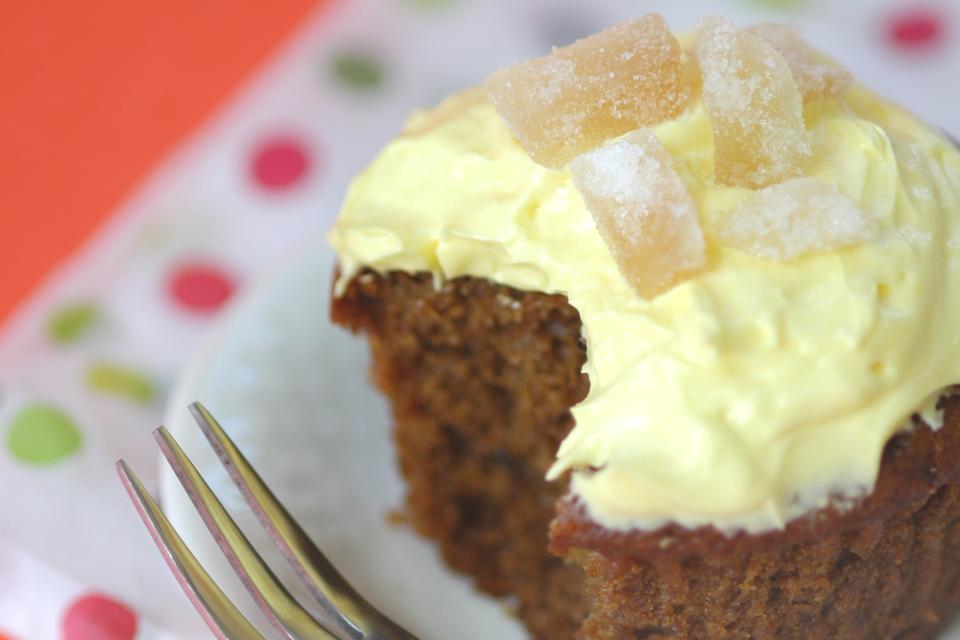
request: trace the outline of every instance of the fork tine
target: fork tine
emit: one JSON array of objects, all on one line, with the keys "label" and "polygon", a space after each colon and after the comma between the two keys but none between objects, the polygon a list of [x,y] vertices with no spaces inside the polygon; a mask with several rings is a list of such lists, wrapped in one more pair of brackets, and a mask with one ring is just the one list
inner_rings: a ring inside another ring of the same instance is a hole
[{"label": "fork tine", "polygon": [[311,638],[338,640],[312,618],[286,590],[250,543],[209,487],[177,442],[164,426],[153,432],[162,452],[213,536],[240,579],[258,605],[274,626],[292,640]]},{"label": "fork tine", "polygon": [[264,640],[263,636],[248,622],[205,571],[133,471],[122,459],[115,464],[120,478],[140,517],[154,540],[166,562],[189,600],[218,640]]},{"label": "fork tine", "polygon": [[318,548],[263,481],[213,416],[202,404],[197,402],[190,405],[190,411],[248,504],[302,580],[320,603],[330,622],[353,638],[379,638],[385,640],[415,640],[415,637],[382,614],[357,592]]}]

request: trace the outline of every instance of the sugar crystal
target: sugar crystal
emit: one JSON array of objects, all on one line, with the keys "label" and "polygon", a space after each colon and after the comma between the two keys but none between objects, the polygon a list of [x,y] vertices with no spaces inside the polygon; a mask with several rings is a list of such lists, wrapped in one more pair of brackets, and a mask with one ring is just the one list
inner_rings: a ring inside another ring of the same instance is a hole
[{"label": "sugar crystal", "polygon": [[848,89],[854,80],[847,70],[835,64],[831,64],[815,49],[805,41],[798,27],[794,25],[771,23],[761,23],[747,28],[748,31],[760,37],[775,48],[786,60],[805,102],[820,97],[840,95]]},{"label": "sugar crystal", "polygon": [[755,256],[778,260],[788,260],[806,253],[835,249],[867,240],[875,235],[875,222],[852,200],[833,185],[812,176],[792,179],[760,190],[722,219],[716,230],[717,237],[723,243]]},{"label": "sugar crystal", "polygon": [[535,160],[549,167],[561,167],[577,155],[610,139],[640,127],[655,124],[680,113],[689,101],[690,89],[685,81],[680,45],[661,16],[649,14],[622,23],[554,51],[549,55],[499,70],[488,78],[485,85],[488,96],[520,143]]},{"label": "sugar crystal", "polygon": [[802,99],[785,58],[760,37],[737,27],[726,19],[709,16],[700,22],[695,48],[703,80],[703,99],[713,128],[715,148],[715,172],[718,182],[728,185],[761,188],[800,174],[803,159],[810,153],[804,122]]},{"label": "sugar crystal", "polygon": [[650,129],[641,129],[577,157],[570,164],[574,182],[596,223],[598,229],[623,275],[641,296],[649,298],[663,292],[703,267],[705,260],[705,246],[695,203],[674,166],[672,158]]}]

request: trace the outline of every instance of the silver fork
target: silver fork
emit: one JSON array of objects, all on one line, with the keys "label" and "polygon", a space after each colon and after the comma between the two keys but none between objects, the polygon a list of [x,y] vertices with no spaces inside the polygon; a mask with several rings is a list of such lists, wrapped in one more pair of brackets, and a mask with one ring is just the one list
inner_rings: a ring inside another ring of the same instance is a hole
[{"label": "silver fork", "polygon": [[[312,617],[285,588],[250,543],[170,433],[162,426],[154,432],[159,447],[222,551],[259,607],[274,627],[290,640],[417,640],[414,636],[379,612],[350,585],[316,546],[273,494],[207,409],[197,402],[189,410],[249,506],[320,606],[319,618]],[[117,463],[118,473],[141,518],[188,598],[216,637],[221,640],[264,640],[262,636],[227,597],[203,568],[126,462],[120,459]]]}]

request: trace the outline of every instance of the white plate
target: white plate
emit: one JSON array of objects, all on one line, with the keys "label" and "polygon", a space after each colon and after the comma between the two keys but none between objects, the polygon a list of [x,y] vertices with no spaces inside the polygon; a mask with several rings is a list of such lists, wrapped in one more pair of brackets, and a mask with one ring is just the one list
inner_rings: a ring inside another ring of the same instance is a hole
[{"label": "white plate", "polygon": [[[334,256],[319,239],[253,287],[230,308],[183,373],[172,396],[166,423],[219,496],[227,503],[252,541],[264,552],[288,585],[299,587],[294,576],[250,514],[185,409],[188,403],[198,399],[207,405],[278,496],[348,579],[380,609],[423,640],[474,639],[522,640],[527,635],[499,602],[476,593],[465,578],[446,570],[435,547],[405,527],[387,524],[388,513],[401,505],[403,490],[392,454],[387,407],[368,382],[366,346],[329,321],[328,302]],[[165,510],[192,549],[231,598],[259,625],[264,624],[167,466],[162,462],[161,496]]]},{"label": "white plate", "polygon": [[[166,423],[251,539],[304,602],[308,596],[247,509],[185,408],[190,401],[201,400],[212,410],[266,481],[343,573],[370,601],[423,640],[521,640],[527,636],[519,623],[507,615],[501,603],[475,592],[466,579],[447,570],[434,546],[404,527],[387,524],[387,514],[401,505],[403,490],[392,452],[386,404],[368,382],[366,348],[362,341],[330,323],[328,301],[334,256],[319,239],[262,280],[230,307],[183,373],[172,396]],[[161,495],[165,510],[192,549],[231,598],[262,628],[269,629],[227,564],[169,468],[161,462]],[[960,640],[960,631],[955,625],[942,638]]]}]

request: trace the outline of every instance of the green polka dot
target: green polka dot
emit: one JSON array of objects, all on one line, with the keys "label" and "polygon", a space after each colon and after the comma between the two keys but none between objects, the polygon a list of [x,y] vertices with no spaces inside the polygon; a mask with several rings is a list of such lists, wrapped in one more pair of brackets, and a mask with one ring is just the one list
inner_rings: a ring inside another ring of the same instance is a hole
[{"label": "green polka dot", "polygon": [[7,432],[6,445],[8,450],[13,457],[21,462],[32,465],[47,465],[59,462],[79,451],[82,444],[81,432],[72,420],[58,409],[48,405],[36,404],[22,409],[14,415]]},{"label": "green polka dot", "polygon": [[155,397],[155,389],[152,381],[145,375],[138,371],[127,367],[105,362],[91,364],[87,372],[87,384],[96,391],[120,396],[141,404],[151,404]]},{"label": "green polka dot", "polygon": [[339,54],[333,58],[333,71],[335,76],[340,82],[348,87],[365,90],[377,88],[383,83],[385,75],[384,67],[378,59],[370,54],[357,52],[349,52]]},{"label": "green polka dot", "polygon": [[47,324],[48,335],[56,342],[63,344],[76,342],[84,336],[97,322],[99,318],[98,308],[94,303],[83,301],[65,305],[56,310],[49,318]]}]

